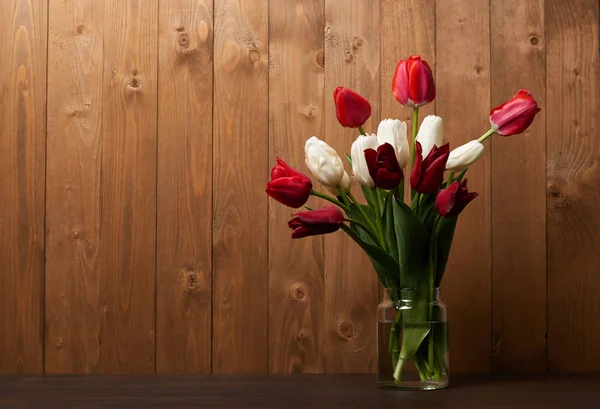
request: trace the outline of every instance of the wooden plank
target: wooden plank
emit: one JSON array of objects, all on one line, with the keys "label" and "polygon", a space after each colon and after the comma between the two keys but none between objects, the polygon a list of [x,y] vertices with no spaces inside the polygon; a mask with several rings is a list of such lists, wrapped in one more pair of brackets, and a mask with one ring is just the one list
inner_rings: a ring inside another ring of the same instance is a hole
[{"label": "wooden plank", "polygon": [[547,115],[548,241],[548,365],[550,370],[565,371],[600,371],[600,327],[595,324],[600,310],[600,274],[600,241],[598,204],[600,200],[600,143],[597,138],[600,131],[600,104],[599,5],[597,0],[575,0],[568,2],[557,0],[546,0],[547,67]]},{"label": "wooden plank", "polygon": [[[491,209],[492,243],[493,253],[492,257],[493,343],[492,354],[494,371],[523,371],[544,372],[546,368],[546,155],[545,110],[541,110],[530,129],[522,135],[506,138],[499,136],[492,137]],[[510,98],[521,88],[528,88],[541,106],[545,108],[544,0],[493,0],[491,4],[491,94],[492,106],[497,106]]]},{"label": "wooden plank", "polygon": [[158,0],[105,0],[104,21],[110,21],[110,29],[104,32],[103,134],[101,167],[102,245],[100,250],[102,267],[100,280],[103,317],[101,325],[101,371],[107,373],[152,373],[155,369],[155,295],[156,193],[157,47]]},{"label": "wooden plank", "polygon": [[267,197],[264,192],[268,177],[268,0],[223,0],[215,3],[214,77],[213,174],[213,359],[213,372],[267,372],[267,362],[268,228]]},{"label": "wooden plank", "polygon": [[[451,372],[484,372],[490,370],[491,352],[491,246],[490,216],[491,198],[490,179],[490,150],[468,171],[469,189],[481,194],[463,213],[458,224],[446,273],[442,286],[442,298],[448,305],[450,327]],[[440,1],[436,2],[436,41],[437,113],[444,119],[445,139],[454,147],[477,138],[489,128],[490,88],[489,3],[476,0],[461,0],[452,2]]]},{"label": "wooden plank", "polygon": [[[304,170],[304,142],[313,135],[323,135],[324,37],[324,0],[303,0],[298,2],[271,2],[269,13],[270,46],[269,99],[269,134],[271,167],[275,165],[275,156],[281,157],[294,167]],[[323,288],[324,260],[323,255],[323,239],[319,236],[298,240],[290,240],[290,230],[287,225],[292,210],[274,201],[269,202],[269,316],[269,371],[276,373],[299,372],[323,372],[322,356],[324,351]],[[309,205],[315,207],[319,204],[311,200]]]},{"label": "wooden plank", "polygon": [[4,0],[0,4],[0,100],[0,237],[0,373],[41,373],[43,369],[43,314],[44,238],[44,217],[46,104],[47,28],[47,3],[43,1]]},{"label": "wooden plank", "polygon": [[157,203],[158,220],[157,249],[157,341],[156,349],[157,373],[205,373],[211,371],[211,337],[212,243],[212,109],[212,49],[213,45],[212,24],[212,0],[160,0],[159,33],[158,178]]},{"label": "wooden plank", "polygon": [[[411,131],[412,109],[399,104],[391,92],[392,79],[399,61],[407,58],[411,55],[420,55],[431,67],[435,71],[435,0],[380,0],[380,14],[381,84],[381,117],[398,119],[409,122],[409,129]],[[420,118],[435,113],[435,101],[419,109]],[[406,183],[406,189],[410,188]]]},{"label": "wooden plank", "polygon": [[102,131],[102,105],[103,7],[97,2],[87,0],[79,2],[51,2],[49,12],[47,179],[46,200],[46,228],[47,232],[45,290],[45,373],[96,373],[100,371],[100,338],[101,324],[100,279],[101,273],[99,256],[101,233],[100,183]]},{"label": "wooden plank", "polygon": [[94,377],[78,376],[69,378],[52,376],[40,377],[14,377],[0,378],[0,403],[1,407],[47,409],[84,408],[163,408],[194,409],[198,408],[223,409],[255,408],[276,409],[299,408],[340,409],[362,409],[372,407],[427,409],[439,407],[446,409],[479,409],[483,408],[506,409],[597,409],[600,394],[598,374],[562,375],[537,374],[529,376],[517,375],[494,376],[490,375],[452,375],[452,383],[456,386],[439,393],[395,392],[376,388],[373,375],[306,375],[302,376],[270,375],[137,376],[133,377],[112,376]]},{"label": "wooden plank", "polygon": [[[339,231],[334,235],[325,237],[325,336],[326,344],[324,370],[328,372],[369,372],[375,370],[376,358],[376,329],[375,313],[379,298],[377,277],[366,255],[354,242]],[[372,108],[372,118],[363,126],[367,132],[376,132],[379,120],[379,1],[367,2],[359,0],[325,0],[325,134],[323,139],[342,155],[350,152],[351,145],[359,131],[341,127],[336,118],[333,92],[337,86],[344,86],[355,90],[370,101]],[[361,197],[360,188],[355,184],[355,197]]]}]

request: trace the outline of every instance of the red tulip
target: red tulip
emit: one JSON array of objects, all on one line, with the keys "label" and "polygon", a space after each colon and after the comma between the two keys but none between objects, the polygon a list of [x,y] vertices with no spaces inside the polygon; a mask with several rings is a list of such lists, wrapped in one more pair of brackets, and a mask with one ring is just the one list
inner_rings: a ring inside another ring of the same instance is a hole
[{"label": "red tulip", "polygon": [[466,206],[466,205],[479,195],[474,192],[468,192],[466,180],[460,182],[455,181],[446,188],[440,191],[436,197],[435,206],[437,211],[442,217],[451,218],[458,216]]},{"label": "red tulip", "polygon": [[271,181],[267,184],[266,191],[267,195],[287,206],[294,208],[298,208],[304,205],[307,201],[310,195],[312,187],[312,183],[309,177],[302,173],[292,168],[282,160],[277,157],[277,165],[271,170]]},{"label": "red tulip", "polygon": [[417,140],[416,145],[416,151],[415,160],[410,180],[412,188],[417,192],[426,194],[435,193],[443,182],[444,172],[449,155],[449,143],[438,148],[435,144],[425,159],[422,158],[422,145]]},{"label": "red tulip", "polygon": [[374,182],[376,187],[383,189],[389,190],[397,187],[404,177],[403,172],[397,160],[395,151],[391,144],[385,143],[375,150],[371,148],[365,149],[364,153],[370,175]]},{"label": "red tulip", "polygon": [[342,212],[336,207],[332,205],[327,205],[321,209],[299,212],[295,214],[293,218],[288,223],[289,227],[294,230],[291,237],[294,238],[300,238],[315,235],[325,234],[335,232],[342,226],[344,219]]},{"label": "red tulip", "polygon": [[520,89],[512,99],[493,109],[490,114],[490,123],[495,132],[504,136],[508,136],[518,134],[523,132],[530,126],[540,109],[529,91],[525,89]]},{"label": "red tulip", "polygon": [[342,87],[337,87],[334,93],[334,99],[336,107],[336,113],[339,123],[344,127],[356,128],[363,125],[367,121],[371,114],[371,107],[368,101],[357,93],[349,89]]},{"label": "red tulip", "polygon": [[392,92],[397,101],[404,105],[415,107],[419,107],[431,102],[435,99],[436,91],[433,76],[431,69],[426,61],[422,60],[420,56],[410,56],[408,59],[399,61],[392,82]]}]

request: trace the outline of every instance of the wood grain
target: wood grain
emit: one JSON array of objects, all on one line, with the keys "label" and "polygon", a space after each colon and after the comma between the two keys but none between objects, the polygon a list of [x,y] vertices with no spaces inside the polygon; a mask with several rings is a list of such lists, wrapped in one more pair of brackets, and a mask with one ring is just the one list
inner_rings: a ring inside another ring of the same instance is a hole
[{"label": "wood grain", "polygon": [[[469,189],[481,195],[465,209],[459,220],[447,269],[442,286],[442,296],[448,306],[451,325],[450,346],[452,361],[452,371],[486,372],[490,370],[491,352],[491,254],[490,207],[492,202],[490,184],[490,155],[488,151],[468,172]],[[489,129],[490,79],[489,3],[476,0],[461,0],[450,2],[441,1],[436,4],[436,39],[437,113],[444,119],[444,136],[452,148],[478,137]]]},{"label": "wood grain", "polygon": [[[324,39],[324,0],[303,0],[298,2],[288,2],[270,3],[269,40],[269,137],[271,166],[275,165],[275,158],[280,157],[296,168],[304,171],[304,142],[313,135],[323,135]],[[269,204],[269,328],[273,329],[269,334],[269,371],[276,373],[303,372],[323,372],[324,335],[324,290],[323,286],[324,274],[323,238],[319,236],[292,241],[287,223],[293,210],[271,200]],[[307,205],[318,208],[317,202],[312,200]]]},{"label": "wood grain", "polygon": [[100,250],[102,267],[100,280],[102,309],[101,336],[101,372],[122,373],[152,373],[155,369],[155,272],[156,234],[156,171],[157,39],[157,0],[108,0],[103,2],[105,21],[111,21],[110,28],[104,32],[103,125],[101,172],[102,245]]},{"label": "wood grain", "polygon": [[267,312],[268,278],[268,228],[267,197],[264,192],[268,176],[268,0],[223,0],[215,3],[214,73],[213,220],[213,357],[212,368],[214,372],[267,372],[268,362]]},{"label": "wood grain", "polygon": [[43,369],[43,347],[44,221],[46,103],[47,27],[47,3],[43,1],[5,0],[0,3],[0,106],[0,344],[0,373],[41,373]]},{"label": "wood grain", "polygon": [[160,0],[159,5],[158,152],[157,225],[157,335],[156,356],[158,373],[205,373],[211,371],[212,218],[206,216],[212,212],[212,49],[213,45],[212,12],[212,0],[201,1],[183,0]]},{"label": "wood grain", "polygon": [[101,177],[103,49],[104,11],[100,3],[88,0],[76,2],[51,1],[49,12],[47,174],[46,211],[45,340],[45,373],[96,373],[100,371],[101,346],[100,342],[101,322],[100,280],[102,272],[100,267],[101,223]]},{"label": "wood grain", "polygon": [[547,68],[547,128],[548,226],[548,365],[550,370],[573,371],[597,371],[600,367],[600,328],[597,323],[600,309],[600,240],[598,204],[600,200],[600,144],[598,137],[600,130],[600,107],[599,4],[594,0],[576,0],[568,2],[546,0]]},{"label": "wood grain", "polygon": [[546,370],[546,197],[545,177],[546,171],[544,0],[497,0],[491,2],[491,106],[496,106],[511,98],[520,88],[530,89],[542,109],[532,126],[523,134],[508,138],[494,135],[486,146],[492,145],[491,202],[492,250],[493,350],[493,371],[525,371],[542,372]]},{"label": "wood grain", "polygon": [[[377,276],[366,255],[351,239],[342,232],[325,237],[325,337],[326,343],[324,367],[325,372],[369,372],[375,370],[376,358],[376,329],[375,313],[379,297]],[[336,118],[333,92],[337,86],[345,86],[354,90],[370,101],[373,115],[364,127],[367,132],[376,132],[379,121],[379,2],[329,0],[325,1],[325,134],[323,139],[341,155],[349,152],[352,143],[358,135],[359,131],[341,127]],[[354,192],[356,197],[362,197],[359,188],[355,183]]]},{"label": "wood grain", "polygon": [[[404,106],[397,102],[391,91],[392,79],[399,61],[407,58],[411,55],[420,55],[431,67],[435,74],[435,0],[380,0],[380,24],[381,104],[381,118],[389,118],[400,119],[409,123],[408,129],[411,131],[412,109]],[[435,100],[418,111],[421,118],[435,113]]]}]

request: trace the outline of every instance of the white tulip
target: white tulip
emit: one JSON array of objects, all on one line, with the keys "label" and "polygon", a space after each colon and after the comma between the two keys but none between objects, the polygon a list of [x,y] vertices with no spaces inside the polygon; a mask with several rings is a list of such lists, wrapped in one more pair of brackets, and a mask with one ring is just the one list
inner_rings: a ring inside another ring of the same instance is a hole
[{"label": "white tulip", "polygon": [[384,119],[379,124],[377,132],[377,138],[379,145],[383,145],[385,143],[389,143],[394,148],[399,165],[400,163],[400,168],[404,169],[408,163],[410,153],[407,135],[407,123],[396,119]]},{"label": "white tulip", "polygon": [[375,184],[369,173],[367,163],[364,155],[364,151],[369,148],[377,150],[379,143],[375,134],[369,135],[360,135],[351,146],[352,169],[354,174],[354,178],[363,186],[371,188],[375,186]]},{"label": "white tulip", "polygon": [[344,169],[342,161],[336,151],[326,143],[313,136],[305,143],[305,162],[308,168],[320,183],[327,187],[336,188],[340,185],[344,176]]},{"label": "white tulip", "polygon": [[[349,192],[350,191],[351,183],[351,179],[349,175],[346,171],[344,171],[344,175],[341,182],[341,187],[345,192]],[[337,188],[333,188],[328,186],[326,186],[329,191],[336,196],[339,196],[339,192]]]},{"label": "white tulip", "polygon": [[425,159],[435,144],[439,149],[443,144],[443,121],[441,117],[433,115],[429,115],[423,119],[423,121],[419,129],[416,139],[422,146],[422,157]]},{"label": "white tulip", "polygon": [[484,151],[484,146],[477,140],[473,140],[456,148],[450,152],[448,160],[447,159],[446,169],[450,171],[461,171],[467,168],[480,158]]}]

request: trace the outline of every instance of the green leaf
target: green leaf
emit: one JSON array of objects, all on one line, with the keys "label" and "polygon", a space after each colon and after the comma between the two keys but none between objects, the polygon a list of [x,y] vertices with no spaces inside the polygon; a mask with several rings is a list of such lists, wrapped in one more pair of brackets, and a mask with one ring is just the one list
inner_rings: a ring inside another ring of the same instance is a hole
[{"label": "green leaf", "polygon": [[383,284],[387,286],[392,286],[393,283],[389,281],[388,276],[390,272],[398,271],[398,264],[385,250],[378,246],[369,243],[365,241],[350,228],[346,225],[342,225],[342,229],[365,251],[370,258],[379,277]]},{"label": "green leaf", "polygon": [[401,280],[403,287],[418,290],[420,281],[426,281],[427,274],[428,240],[428,234],[421,222],[411,209],[403,202],[396,199],[392,202],[394,227],[398,252]]},{"label": "green leaf", "polygon": [[374,209],[378,208],[377,207],[376,191],[375,188],[369,188],[361,185],[361,189],[366,200],[369,205],[370,206]]},{"label": "green leaf", "polygon": [[[386,196],[383,215],[382,219],[382,223],[384,231],[384,238],[388,247],[390,255],[396,260],[399,261],[398,254],[398,249],[395,230],[393,212],[393,202],[394,200],[391,193]],[[399,271],[394,273],[399,275]]]},{"label": "green leaf", "polygon": [[352,159],[350,155],[346,153],[344,154],[346,158],[350,165],[351,167],[352,165]]},{"label": "green leaf", "polygon": [[437,244],[436,253],[436,287],[440,285],[447,263],[457,221],[457,217],[453,218],[441,218],[437,224],[436,233],[436,240]]}]

